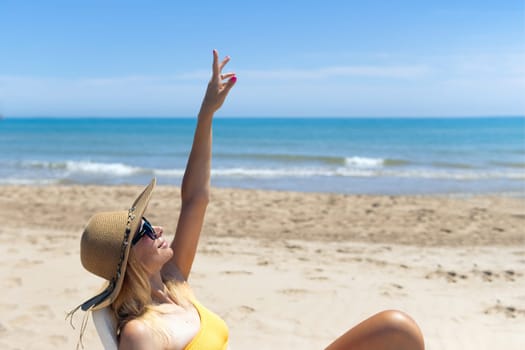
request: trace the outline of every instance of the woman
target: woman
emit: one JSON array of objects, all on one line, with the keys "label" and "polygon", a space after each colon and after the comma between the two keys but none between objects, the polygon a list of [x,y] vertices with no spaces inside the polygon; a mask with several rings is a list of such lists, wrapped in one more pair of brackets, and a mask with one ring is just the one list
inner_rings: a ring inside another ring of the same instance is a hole
[{"label": "woman", "polygon": [[[97,213],[89,221],[81,238],[81,262],[87,270],[107,280],[108,284],[103,291],[81,305],[83,311],[95,310],[108,306],[112,309],[118,322],[119,349],[134,350],[146,349],[201,350],[227,349],[228,331],[225,322],[201,305],[194,297],[187,283],[196,251],[210,192],[210,171],[213,115],[221,106],[236,81],[235,73],[221,73],[229,60],[229,56],[219,62],[218,52],[214,49],[212,75],[200,110],[192,147],[181,187],[181,209],[174,239],[170,245],[164,236],[162,226],[152,226],[143,216],[155,185],[154,179],[139,196],[128,211]],[[395,349],[424,350],[423,339],[418,327],[410,317],[398,311],[385,311],[369,318],[347,332],[328,346],[328,350],[349,349]]]}]

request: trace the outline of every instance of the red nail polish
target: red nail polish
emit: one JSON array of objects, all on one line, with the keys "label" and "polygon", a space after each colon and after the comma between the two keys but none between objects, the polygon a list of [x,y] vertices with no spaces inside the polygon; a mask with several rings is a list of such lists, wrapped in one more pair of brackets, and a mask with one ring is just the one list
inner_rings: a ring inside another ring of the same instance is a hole
[{"label": "red nail polish", "polygon": [[233,83],[235,83],[237,81],[237,77],[235,76],[234,76],[229,80]]}]

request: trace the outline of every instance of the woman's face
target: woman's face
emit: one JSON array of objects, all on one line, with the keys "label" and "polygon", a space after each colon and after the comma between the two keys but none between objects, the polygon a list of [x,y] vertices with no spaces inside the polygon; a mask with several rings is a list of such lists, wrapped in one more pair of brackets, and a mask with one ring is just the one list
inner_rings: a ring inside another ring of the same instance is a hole
[{"label": "woman's face", "polygon": [[135,256],[144,266],[148,273],[153,274],[161,270],[163,266],[173,255],[173,251],[168,243],[163,236],[163,228],[160,226],[153,226],[154,229],[157,235],[157,239],[151,239],[148,235],[144,235],[133,247]]}]

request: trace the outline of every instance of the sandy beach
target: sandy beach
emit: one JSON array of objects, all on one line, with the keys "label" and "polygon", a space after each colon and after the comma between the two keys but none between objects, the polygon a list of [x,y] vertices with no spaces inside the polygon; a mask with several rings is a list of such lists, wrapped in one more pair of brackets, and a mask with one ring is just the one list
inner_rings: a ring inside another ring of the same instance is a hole
[{"label": "sandy beach", "polygon": [[[503,349],[522,350],[525,339],[525,199],[496,196],[364,196],[214,188],[190,282],[198,299],[225,319],[230,327],[230,349],[322,349],[343,332],[365,318],[385,309],[400,309],[411,315],[422,328],[428,350]],[[83,269],[79,257],[79,239],[86,220],[97,211],[126,209],[141,188],[136,186],[3,186],[0,198],[0,349],[74,349],[83,314],[79,311],[74,319],[75,331],[65,319],[66,313],[95,292],[103,282]],[[179,206],[178,187],[158,186],[146,214],[151,222],[164,226],[166,232],[174,232]],[[103,349],[90,319],[84,341],[85,349]]]}]

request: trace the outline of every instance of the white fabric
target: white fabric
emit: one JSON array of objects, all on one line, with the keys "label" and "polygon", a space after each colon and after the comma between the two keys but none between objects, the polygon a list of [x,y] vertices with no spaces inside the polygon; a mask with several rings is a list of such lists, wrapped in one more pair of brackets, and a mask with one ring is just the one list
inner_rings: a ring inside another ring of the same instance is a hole
[{"label": "white fabric", "polygon": [[98,334],[100,338],[105,350],[118,350],[118,344],[116,335],[117,323],[109,306],[101,309],[92,312],[93,321],[95,325]]}]

